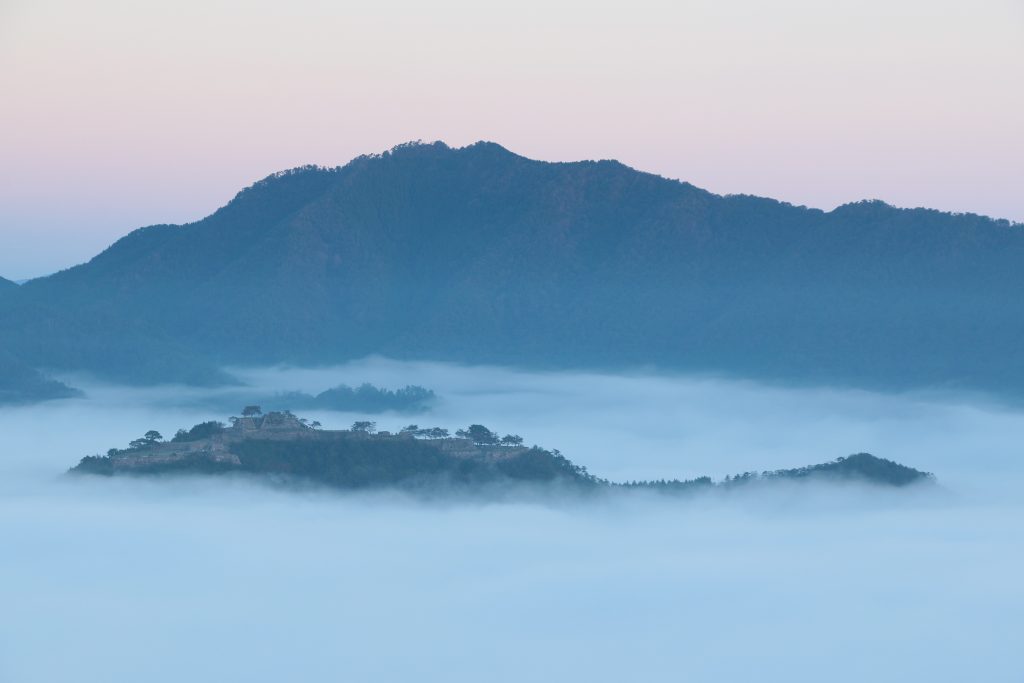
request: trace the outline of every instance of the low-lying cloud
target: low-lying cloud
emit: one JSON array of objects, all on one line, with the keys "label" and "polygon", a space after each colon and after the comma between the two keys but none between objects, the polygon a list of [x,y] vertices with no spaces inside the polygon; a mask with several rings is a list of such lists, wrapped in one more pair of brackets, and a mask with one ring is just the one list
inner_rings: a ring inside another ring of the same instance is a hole
[{"label": "low-lying cloud", "polygon": [[[320,389],[365,381],[388,387],[421,384],[441,397],[430,414],[373,416],[381,428],[394,429],[410,422],[454,428],[474,422],[556,449],[600,476],[616,479],[691,477],[805,465],[863,450],[935,473],[942,487],[907,492],[855,487],[796,486],[684,499],[641,494],[594,502],[424,502],[396,494],[288,493],[237,480],[69,480],[58,475],[84,455],[120,446],[153,427],[165,433],[217,416],[166,406],[181,388],[129,389],[87,383],[88,399],[0,411],[0,605],[0,681],[344,680],[549,681],[591,680],[790,681],[1018,681],[1017,629],[1024,604],[1020,440],[1024,417],[1014,410],[973,400],[832,390],[776,388],[712,379],[527,372],[374,359],[327,370],[261,369],[240,372],[261,391]],[[323,412],[310,417],[341,428],[363,415]]]}]

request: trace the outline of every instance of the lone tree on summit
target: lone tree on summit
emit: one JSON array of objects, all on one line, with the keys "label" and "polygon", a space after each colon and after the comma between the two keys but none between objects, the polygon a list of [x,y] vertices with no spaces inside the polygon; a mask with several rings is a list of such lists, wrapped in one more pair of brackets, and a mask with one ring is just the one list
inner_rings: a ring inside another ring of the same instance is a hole
[{"label": "lone tree on summit", "polygon": [[142,438],[132,440],[129,444],[129,449],[136,450],[148,447],[154,445],[163,439],[162,435],[157,430],[151,430],[146,432]]},{"label": "lone tree on summit", "polygon": [[457,436],[470,439],[475,445],[496,445],[499,441],[498,436],[482,425],[474,424],[463,430],[461,429],[456,432]]},{"label": "lone tree on summit", "polygon": [[262,413],[261,407],[257,405],[250,405],[244,407],[242,411],[242,417],[253,417],[261,415]]}]

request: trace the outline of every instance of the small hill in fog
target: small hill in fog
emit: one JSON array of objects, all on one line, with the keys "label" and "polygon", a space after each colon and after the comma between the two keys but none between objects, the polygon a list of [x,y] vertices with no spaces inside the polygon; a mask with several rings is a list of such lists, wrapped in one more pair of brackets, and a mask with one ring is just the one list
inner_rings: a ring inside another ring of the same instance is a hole
[{"label": "small hill in fog", "polygon": [[365,382],[355,386],[342,384],[328,388],[315,394],[298,391],[267,392],[257,390],[251,387],[204,392],[180,392],[165,400],[165,404],[219,412],[232,410],[234,406],[250,403],[260,405],[267,409],[280,411],[292,409],[308,411],[319,410],[353,412],[363,414],[378,414],[387,412],[411,414],[428,412],[438,400],[434,391],[417,385],[408,385],[394,389],[380,387]]},{"label": "small hill in fog", "polygon": [[173,474],[205,475],[235,473],[251,475],[279,483],[312,483],[340,489],[369,489],[392,488],[472,492],[503,484],[555,484],[584,491],[643,490],[676,493],[781,481],[853,481],[898,487],[932,479],[930,474],[864,453],[804,468],[741,474],[716,483],[709,478],[613,483],[595,476],[557,451],[524,446],[522,438],[511,434],[501,437],[481,425],[473,425],[451,436],[446,429],[410,426],[395,434],[388,432],[375,433],[373,422],[356,422],[350,430],[324,430],[286,411],[263,414],[253,405],[228,426],[217,422],[200,423],[188,430],[181,430],[168,442],[154,430],[131,442],[126,449],[112,449],[104,456],[86,456],[70,472],[78,474],[151,476]]},{"label": "small hill in fog", "polygon": [[275,174],[246,189],[213,215],[188,225],[157,225],[136,230],[87,263],[25,284],[0,297],[0,346],[29,366],[88,371],[134,383],[173,381],[212,385],[230,380],[217,369],[223,365],[336,363],[376,353],[397,358],[560,368],[622,369],[646,365],[671,370],[722,372],[745,377],[877,387],[949,386],[1020,394],[1024,387],[1024,298],[1005,295],[1024,288],[1024,228],[982,216],[896,208],[877,201],[852,203],[827,212],[751,196],[722,196],[609,161],[547,163],[521,157],[492,142],[455,149],[440,143],[406,145],[332,169],[306,167]]}]

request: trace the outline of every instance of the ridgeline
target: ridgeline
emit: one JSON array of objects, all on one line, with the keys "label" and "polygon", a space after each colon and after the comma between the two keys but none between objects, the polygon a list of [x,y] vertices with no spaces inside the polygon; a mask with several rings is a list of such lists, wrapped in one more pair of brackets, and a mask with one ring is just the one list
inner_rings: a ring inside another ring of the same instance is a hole
[{"label": "ridgeline", "polygon": [[187,225],[155,225],[133,231],[87,263],[0,292],[0,348],[30,368],[91,372],[120,382],[216,384],[230,381],[220,368],[226,365],[323,365],[377,354],[399,359],[609,370],[643,367],[724,373],[748,378],[880,388],[946,387],[1024,396],[1024,298],[1005,295],[1024,288],[1024,227],[1003,220],[923,209],[899,209],[877,201],[854,202],[828,212],[750,196],[723,196],[609,161],[549,163],[523,158],[492,142],[455,149],[440,143],[403,145],[383,154],[360,157],[339,168],[300,167],[257,182],[210,216]]}]

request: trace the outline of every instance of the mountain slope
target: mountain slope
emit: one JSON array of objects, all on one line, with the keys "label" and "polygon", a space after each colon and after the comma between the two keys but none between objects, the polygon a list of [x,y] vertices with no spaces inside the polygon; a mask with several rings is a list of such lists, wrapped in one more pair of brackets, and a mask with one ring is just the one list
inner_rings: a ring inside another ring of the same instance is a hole
[{"label": "mountain slope", "polygon": [[0,406],[35,402],[63,398],[80,397],[81,392],[62,383],[48,378],[9,354],[0,350]]},{"label": "mountain slope", "polygon": [[1024,230],[980,216],[896,209],[880,202],[861,202],[825,212],[749,196],[724,197],[610,162],[544,163],[517,156],[490,142],[454,150],[437,143],[402,146],[380,156],[361,157],[338,169],[303,168],[266,178],[206,219],[184,226],[155,226],[135,231],[86,264],[27,283],[1,301],[3,335],[10,351],[32,365],[88,369],[134,381],[223,381],[218,364],[271,362],[324,363],[377,353],[399,357],[571,367],[625,367],[641,365],[870,386],[953,385],[1016,393],[1024,391],[1024,303],[1004,294],[1024,286]]},{"label": "mountain slope", "polygon": [[18,289],[18,285],[14,282],[0,277],[0,298],[2,298],[13,294]]}]

